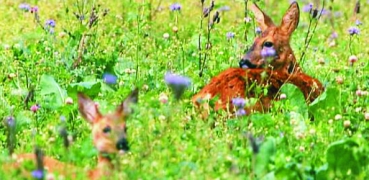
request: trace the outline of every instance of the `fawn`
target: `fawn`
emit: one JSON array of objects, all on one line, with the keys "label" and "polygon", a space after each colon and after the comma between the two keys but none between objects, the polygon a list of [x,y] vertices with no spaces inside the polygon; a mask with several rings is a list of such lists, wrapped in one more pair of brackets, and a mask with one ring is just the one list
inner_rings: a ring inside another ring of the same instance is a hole
[{"label": "fawn", "polygon": [[[254,111],[264,112],[269,110],[272,102],[276,97],[281,87],[285,83],[290,83],[295,85],[302,91],[307,102],[312,102],[322,93],[324,89],[320,81],[303,73],[297,62],[289,43],[291,35],[297,27],[299,20],[299,7],[297,3],[293,2],[283,17],[281,25],[277,26],[272,22],[271,18],[264,13],[257,5],[251,4],[250,10],[254,13],[256,21],[262,32],[260,36],[255,39],[254,43],[247,53],[242,58],[239,63],[240,68],[230,68],[222,72],[213,78],[210,83],[203,88],[200,92],[193,96],[192,100],[195,105],[199,106],[202,101],[212,99],[216,96],[219,96],[219,100],[215,104],[214,110],[234,108],[228,104],[233,98],[238,97],[257,98],[258,100],[255,105],[245,108],[247,113]],[[256,94],[253,83],[267,87],[267,94]],[[205,109],[209,109],[205,103]]]},{"label": "fawn", "polygon": [[[126,120],[128,116],[132,111],[131,105],[138,102],[138,89],[135,89],[117,108],[115,112],[107,115],[102,115],[99,111],[98,105],[93,101],[82,93],[78,93],[78,101],[79,111],[82,116],[91,126],[93,141],[94,145],[98,151],[98,160],[96,168],[88,172],[87,176],[83,175],[83,177],[87,177],[90,179],[109,179],[109,176],[114,168],[114,164],[112,162],[113,158],[118,154],[124,153],[129,150],[129,145],[127,139],[126,128]],[[77,168],[72,165],[61,162],[50,157],[43,157],[43,165],[47,172],[73,178],[80,177],[81,172]],[[16,161],[13,167],[19,168],[22,162],[26,160],[36,161],[35,154],[21,154],[15,155]],[[26,174],[30,175],[30,172],[26,172],[22,169],[22,174]]]}]

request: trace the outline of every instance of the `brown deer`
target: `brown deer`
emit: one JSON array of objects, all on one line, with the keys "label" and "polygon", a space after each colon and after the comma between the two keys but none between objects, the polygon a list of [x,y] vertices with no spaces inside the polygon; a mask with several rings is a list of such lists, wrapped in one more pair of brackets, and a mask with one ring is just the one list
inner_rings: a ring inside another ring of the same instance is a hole
[{"label": "brown deer", "polygon": [[[137,102],[138,98],[138,89],[136,89],[120,104],[114,113],[103,115],[100,112],[97,104],[89,98],[81,93],[78,93],[78,100],[79,110],[82,116],[91,126],[93,142],[98,152],[98,160],[96,169],[91,170],[85,175],[81,175],[81,169],[72,165],[62,162],[50,157],[44,157],[43,160],[44,169],[49,173],[66,177],[76,178],[77,177],[83,177],[91,179],[103,179],[112,175],[112,172],[115,168],[114,163],[112,161],[114,157],[129,150],[129,145],[127,140],[126,125],[126,120],[128,116],[132,111],[131,105]],[[36,162],[35,154],[22,154],[14,155],[16,161],[11,168],[21,168],[22,162],[29,161]],[[24,169],[20,170],[22,175],[30,177],[30,172],[26,172]]]},{"label": "brown deer", "polygon": [[[261,35],[255,39],[254,43],[247,53],[242,58],[240,62],[240,68],[229,68],[213,78],[210,83],[203,88],[200,92],[193,96],[192,101],[198,106],[205,100],[210,100],[219,95],[219,99],[215,103],[215,110],[230,108],[232,111],[233,107],[229,102],[235,97],[252,98],[257,98],[258,100],[255,105],[244,108],[248,114],[254,111],[264,112],[269,110],[272,102],[276,97],[282,85],[286,83],[290,83],[295,85],[302,91],[307,102],[312,102],[322,93],[324,89],[320,81],[303,73],[296,61],[296,59],[290,46],[290,37],[297,26],[299,21],[299,5],[295,2],[293,2],[283,17],[281,25],[277,26],[272,22],[271,18],[264,13],[257,5],[251,4],[250,10],[254,13],[256,21],[261,29]],[[255,91],[255,85],[259,85],[267,88],[267,94],[257,94]],[[208,110],[208,105],[205,103],[204,107]]]}]

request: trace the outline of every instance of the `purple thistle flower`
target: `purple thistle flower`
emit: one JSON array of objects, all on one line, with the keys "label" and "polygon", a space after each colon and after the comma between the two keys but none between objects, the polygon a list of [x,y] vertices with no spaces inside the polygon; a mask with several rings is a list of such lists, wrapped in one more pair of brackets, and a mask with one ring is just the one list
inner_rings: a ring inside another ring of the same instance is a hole
[{"label": "purple thistle flower", "polygon": [[334,31],[334,33],[333,31],[330,37],[331,39],[335,39],[338,38],[338,33]]},{"label": "purple thistle flower", "polygon": [[242,116],[246,115],[246,113],[245,109],[240,108],[242,109],[238,109],[235,114],[237,116]]},{"label": "purple thistle flower", "polygon": [[229,40],[234,38],[235,37],[235,33],[231,32],[227,32],[226,35],[227,39]]},{"label": "purple thistle flower", "polygon": [[35,170],[31,172],[32,177],[34,177],[36,179],[43,179],[44,174],[42,170]]},{"label": "purple thistle flower", "polygon": [[31,6],[30,12],[33,13],[37,13],[38,11],[38,6],[33,6],[32,8]]},{"label": "purple thistle flower", "polygon": [[357,20],[356,19],[355,24],[358,26],[362,25],[362,22],[359,20]]},{"label": "purple thistle flower", "polygon": [[246,100],[244,98],[238,97],[237,98],[233,98],[232,100],[232,104],[238,109],[242,109],[246,104]]},{"label": "purple thistle flower", "polygon": [[303,12],[311,12],[312,8],[313,8],[313,4],[311,3],[304,5],[302,9]]},{"label": "purple thistle flower", "polygon": [[181,9],[181,5],[178,3],[172,3],[174,4],[170,5],[169,9],[172,11],[180,11]]},{"label": "purple thistle flower", "polygon": [[31,9],[30,5],[26,3],[22,3],[19,5],[19,9],[20,9],[27,12]]},{"label": "purple thistle flower", "polygon": [[56,25],[55,20],[51,19],[50,19],[45,22],[45,26],[47,27],[51,26],[49,27],[55,28]]},{"label": "purple thistle flower", "polygon": [[360,32],[359,28],[354,26],[353,26],[348,29],[348,33],[352,36],[354,35],[358,35]]},{"label": "purple thistle flower", "polygon": [[14,127],[15,125],[15,118],[12,116],[10,116],[6,118],[6,124],[10,127]]},{"label": "purple thistle flower", "polygon": [[114,75],[109,73],[104,73],[103,75],[103,79],[105,83],[110,84],[116,84],[117,82],[117,76]]},{"label": "purple thistle flower", "polygon": [[276,52],[274,48],[272,47],[264,47],[261,52],[261,56],[264,58],[270,57],[274,57],[276,54]]},{"label": "purple thistle flower", "polygon": [[178,99],[181,97],[184,92],[184,90],[190,86],[191,82],[191,80],[187,77],[182,76],[178,75],[168,72],[165,75],[164,79],[166,83],[174,92],[175,98]]},{"label": "purple thistle flower", "polygon": [[255,30],[256,34],[258,34],[258,35],[262,33],[262,31],[260,27],[256,27]]}]

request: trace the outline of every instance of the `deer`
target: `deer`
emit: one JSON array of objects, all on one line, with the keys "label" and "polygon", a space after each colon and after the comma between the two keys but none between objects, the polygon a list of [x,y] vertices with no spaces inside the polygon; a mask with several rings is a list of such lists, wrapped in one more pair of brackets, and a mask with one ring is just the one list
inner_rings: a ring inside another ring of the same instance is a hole
[{"label": "deer", "polygon": [[[314,101],[324,90],[322,83],[318,80],[304,73],[297,62],[292,49],[290,45],[290,41],[292,34],[298,26],[300,13],[298,3],[294,1],[283,16],[281,24],[277,26],[268,15],[261,10],[256,4],[252,3],[249,8],[254,14],[256,22],[261,30],[261,34],[256,37],[252,46],[240,60],[238,68],[232,67],[221,72],[216,76],[211,79],[210,83],[205,86],[196,94],[192,98],[192,102],[197,106],[203,106],[205,110],[209,110],[209,106],[203,101],[209,101],[218,96],[219,98],[214,105],[214,110],[232,110],[235,108],[229,103],[232,99],[237,97],[248,98],[257,98],[258,100],[255,104],[245,108],[248,115],[254,112],[269,112],[273,101],[278,100],[277,96],[282,86],[286,83],[290,83],[296,85],[302,92],[308,104]],[[255,92],[255,84],[267,88],[267,94],[259,94]]]},{"label": "deer", "polygon": [[[81,177],[87,178],[93,180],[102,179],[111,177],[111,176],[116,168],[113,162],[115,157],[118,155],[126,153],[129,149],[129,144],[127,138],[127,132],[126,121],[128,117],[133,111],[131,105],[137,103],[138,99],[138,89],[134,89],[116,109],[113,113],[102,115],[99,110],[98,104],[82,93],[78,92],[78,108],[81,115],[91,126],[91,131],[94,147],[98,150],[97,164],[96,168],[88,171],[86,175],[81,175],[81,170],[76,166],[59,161],[51,157],[46,156],[42,158],[43,169],[50,173],[57,175],[61,175],[72,178]],[[11,168],[21,168],[22,162],[29,161],[36,162],[38,158],[36,156],[37,153],[28,153],[26,154],[14,154],[15,161]],[[20,170],[22,175],[30,177],[30,173],[24,170]]]}]

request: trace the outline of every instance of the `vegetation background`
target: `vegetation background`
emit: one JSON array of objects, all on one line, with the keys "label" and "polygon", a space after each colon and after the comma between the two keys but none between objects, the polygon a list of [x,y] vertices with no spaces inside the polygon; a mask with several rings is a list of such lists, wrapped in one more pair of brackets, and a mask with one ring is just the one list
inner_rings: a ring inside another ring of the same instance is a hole
[{"label": "vegetation background", "polygon": [[[326,91],[312,104],[306,105],[302,94],[293,85],[285,85],[282,90],[286,98],[275,103],[271,112],[235,118],[228,116],[230,112],[211,113],[210,117],[204,121],[190,101],[192,95],[197,92],[214,76],[226,68],[238,66],[239,59],[252,42],[257,33],[252,14],[245,10],[245,0],[216,0],[215,5],[209,16],[204,18],[203,9],[210,6],[210,0],[201,1],[177,0],[135,0],[112,1],[84,0],[1,0],[0,5],[0,72],[0,116],[4,121],[0,126],[0,162],[9,161],[8,128],[9,119],[16,119],[16,142],[15,153],[32,152],[35,144],[43,149],[45,154],[80,167],[82,172],[95,166],[97,152],[92,145],[89,126],[78,114],[76,100],[76,91],[82,91],[97,101],[104,112],[111,111],[135,86],[140,88],[139,102],[134,113],[127,122],[131,152],[119,158],[120,170],[114,174],[117,179],[316,179],[369,179],[369,100],[368,21],[369,1],[360,0],[359,10],[357,1],[316,1],[298,0],[301,10],[300,23],[291,40],[292,47],[304,71],[308,74],[319,79],[326,86]],[[189,77],[192,81],[191,85],[179,101],[174,99],[169,88],[164,81],[164,75],[169,71]],[[264,0],[256,2],[275,22],[279,22],[291,1]],[[63,146],[63,141],[59,134],[59,128],[66,125],[72,143],[67,151]],[[0,179],[14,179],[17,173],[0,170]],[[221,21],[212,25],[209,32],[208,26],[217,10]],[[320,18],[311,14],[316,8],[319,13],[324,4],[324,9]],[[361,32],[349,33],[349,28],[355,28]],[[307,48],[306,40],[312,38]],[[309,3],[313,3],[312,10],[309,9]],[[199,36],[201,47],[199,51]]]}]

